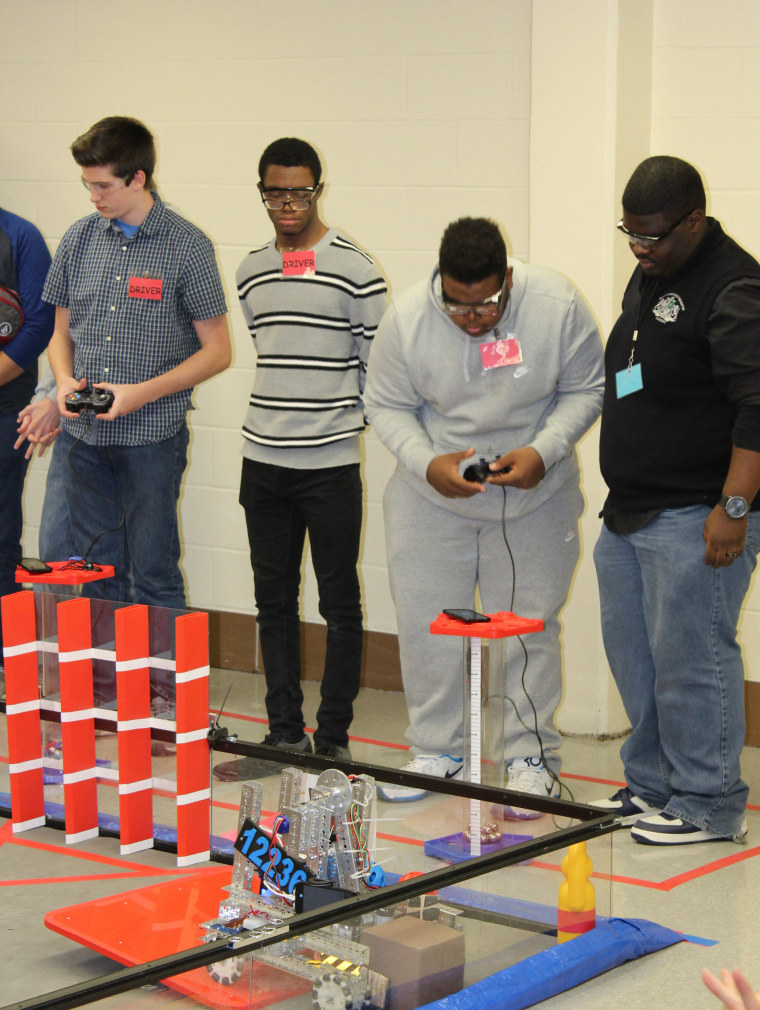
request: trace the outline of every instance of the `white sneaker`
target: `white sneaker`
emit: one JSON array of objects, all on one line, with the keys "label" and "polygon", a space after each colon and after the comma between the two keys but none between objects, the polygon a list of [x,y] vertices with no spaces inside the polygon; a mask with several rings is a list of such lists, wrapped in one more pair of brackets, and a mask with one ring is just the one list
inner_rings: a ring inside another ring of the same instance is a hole
[{"label": "white sneaker", "polygon": [[[527,757],[511,761],[507,768],[508,780],[507,785],[508,789],[547,798],[559,796],[559,786],[556,780],[547,770],[539,758]],[[509,806],[503,806],[502,817],[507,820],[522,820],[537,819],[543,815],[539,811]]]},{"label": "white sneaker", "polygon": [[[418,755],[401,767],[400,771],[434,776],[449,779],[453,778],[462,779],[463,758],[444,754],[442,755]],[[427,794],[428,790],[388,783],[377,783],[377,793],[380,798],[390,802],[407,802],[419,800]]]},{"label": "white sneaker", "polygon": [[627,786],[618,790],[612,797],[589,801],[589,805],[604,811],[617,814],[620,818],[623,825],[633,824],[643,817],[661,813],[661,809],[650,805],[640,797],[636,795]]}]

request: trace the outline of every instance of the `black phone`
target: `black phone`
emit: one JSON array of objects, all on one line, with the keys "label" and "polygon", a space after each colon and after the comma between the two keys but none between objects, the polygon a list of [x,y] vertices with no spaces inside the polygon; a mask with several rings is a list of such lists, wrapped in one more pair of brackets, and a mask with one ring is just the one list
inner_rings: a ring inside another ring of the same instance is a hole
[{"label": "black phone", "polygon": [[447,616],[459,621],[466,623],[486,623],[492,619],[488,616],[473,610],[465,609],[444,609],[443,613]]},{"label": "black phone", "polygon": [[39,559],[33,558],[21,558],[16,560],[17,566],[32,574],[42,574],[49,573],[53,571],[52,567]]}]

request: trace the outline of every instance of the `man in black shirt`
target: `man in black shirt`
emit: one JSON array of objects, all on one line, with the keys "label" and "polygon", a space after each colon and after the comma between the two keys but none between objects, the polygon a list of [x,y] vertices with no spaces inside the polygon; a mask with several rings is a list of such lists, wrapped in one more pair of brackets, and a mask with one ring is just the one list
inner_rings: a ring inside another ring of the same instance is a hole
[{"label": "man in black shirt", "polygon": [[628,784],[614,796],[594,804],[617,811],[632,826],[632,838],[646,844],[676,844],[745,838],[747,785],[741,779],[740,756],[744,738],[744,670],[735,630],[760,546],[760,264],[724,233],[718,221],[705,215],[705,191],[697,169],[678,158],[659,156],[646,159],[633,174],[623,194],[623,217],[619,225],[638,263],[624,295],[622,312],[608,340],[600,451],[601,471],[610,490],[602,512],[604,523],[594,554],[599,581],[604,645],[633,730],[621,749]]}]

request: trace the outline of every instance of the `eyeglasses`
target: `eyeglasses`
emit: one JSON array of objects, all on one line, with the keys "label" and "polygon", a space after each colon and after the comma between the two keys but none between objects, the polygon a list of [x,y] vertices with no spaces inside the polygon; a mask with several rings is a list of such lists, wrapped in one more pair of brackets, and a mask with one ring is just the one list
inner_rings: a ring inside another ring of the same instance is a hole
[{"label": "eyeglasses", "polygon": [[689,210],[672,225],[659,235],[653,236],[640,234],[632,231],[625,226],[622,219],[617,225],[617,229],[625,235],[629,241],[642,245],[651,246],[663,241],[693,213],[693,210]]},{"label": "eyeglasses", "polygon": [[104,183],[94,182],[90,183],[83,178],[81,180],[82,184],[87,191],[103,194],[115,189],[122,187],[126,184],[125,180],[119,179]]},{"label": "eyeglasses", "polygon": [[287,202],[292,210],[307,210],[321,188],[321,184],[311,187],[290,188],[284,189],[259,186],[262,201],[268,210],[278,210],[283,208]]},{"label": "eyeglasses", "polygon": [[495,295],[476,303],[457,303],[447,298],[445,291],[441,288],[441,304],[444,311],[450,316],[465,315],[472,313],[482,317],[494,315],[503,310],[503,305],[506,300],[505,296],[508,292],[506,278],[502,287]]}]

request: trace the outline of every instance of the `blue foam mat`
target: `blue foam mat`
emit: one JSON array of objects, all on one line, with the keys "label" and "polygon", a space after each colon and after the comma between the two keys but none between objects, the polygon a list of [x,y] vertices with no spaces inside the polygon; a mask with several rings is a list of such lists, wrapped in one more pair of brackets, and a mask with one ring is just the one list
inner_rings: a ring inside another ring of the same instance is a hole
[{"label": "blue foam mat", "polygon": [[599,923],[596,928],[574,939],[542,951],[455,994],[429,1004],[419,1010],[522,1010],[576,986],[619,965],[682,941],[683,936],[663,926],[641,919],[610,918]]}]

